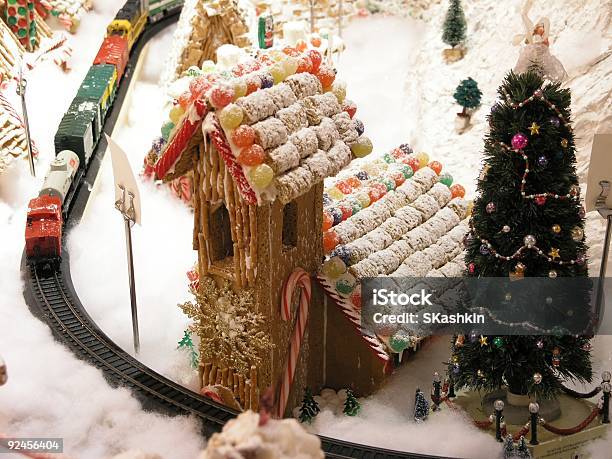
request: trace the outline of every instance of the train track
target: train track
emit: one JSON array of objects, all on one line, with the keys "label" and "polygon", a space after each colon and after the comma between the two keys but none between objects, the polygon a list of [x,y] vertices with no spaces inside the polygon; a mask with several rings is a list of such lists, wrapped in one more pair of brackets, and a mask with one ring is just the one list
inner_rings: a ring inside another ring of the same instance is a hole
[{"label": "train track", "polygon": [[[100,369],[111,384],[130,388],[146,408],[170,415],[193,415],[201,420],[203,434],[207,436],[220,430],[227,421],[235,417],[237,413],[162,376],[127,353],[111,340],[96,324],[81,303],[74,289],[70,273],[69,255],[63,242],[63,258],[57,266],[29,264],[24,254],[22,261],[22,272],[25,283],[24,297],[32,312],[48,324],[56,338],[66,344],[76,356]],[[430,459],[434,456],[388,450],[320,436],[323,448],[327,458],[388,459]],[[164,29],[177,21],[178,17],[176,13],[148,27],[135,45],[111,111],[104,125],[104,131],[110,134],[117,120],[134,73],[135,66],[146,43]],[[67,211],[65,231],[78,224],[87,204],[107,146],[105,138],[101,136],[87,169],[76,188],[75,197]]]}]

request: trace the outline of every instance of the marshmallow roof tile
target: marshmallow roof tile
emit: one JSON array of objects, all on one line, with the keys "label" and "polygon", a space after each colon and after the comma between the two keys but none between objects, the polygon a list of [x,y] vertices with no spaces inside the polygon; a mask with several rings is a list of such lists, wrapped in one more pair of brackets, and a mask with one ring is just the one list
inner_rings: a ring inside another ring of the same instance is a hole
[{"label": "marshmallow roof tile", "polygon": [[[463,259],[463,238],[467,231],[468,201],[462,198],[463,193],[440,182],[440,177],[431,167],[423,167],[413,172],[408,163],[415,164],[414,155],[403,154],[396,148],[397,156],[385,155],[385,160],[379,159],[367,163],[362,170],[350,174],[344,173],[344,178],[336,180],[327,190],[324,200],[327,221],[334,220],[324,239],[332,239],[338,244],[327,256],[318,274],[319,281],[344,314],[361,333],[364,339],[382,361],[389,361],[389,349],[385,343],[389,337],[377,336],[372,330],[364,330],[361,325],[361,279],[369,277],[460,277],[465,267]],[[412,341],[417,343],[420,338],[415,336]]]}]

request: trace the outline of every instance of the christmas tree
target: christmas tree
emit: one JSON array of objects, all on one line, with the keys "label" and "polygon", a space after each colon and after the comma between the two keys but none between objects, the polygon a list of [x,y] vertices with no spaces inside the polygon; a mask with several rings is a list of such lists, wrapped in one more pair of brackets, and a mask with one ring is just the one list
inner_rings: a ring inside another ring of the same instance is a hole
[{"label": "christmas tree", "polygon": [[417,389],[415,397],[414,418],[415,422],[420,422],[424,421],[427,417],[429,413],[429,404],[423,393],[420,389]]},{"label": "christmas tree", "polygon": [[516,454],[516,448],[515,448],[512,435],[508,434],[504,439],[503,448],[503,459],[514,459]]},{"label": "christmas tree", "polygon": [[[576,175],[574,138],[570,122],[570,91],[555,83],[545,83],[537,73],[529,72],[517,76],[511,72],[498,91],[502,99],[493,107],[489,120],[491,129],[485,141],[485,165],[478,184],[478,196],[474,203],[469,233],[465,237],[467,277],[492,277],[516,279],[516,292],[506,293],[507,311],[525,318],[537,311],[519,309],[529,301],[515,301],[512,295],[520,297],[521,279],[525,277],[555,278],[559,276],[574,277],[587,276],[586,247],[584,240],[584,209],[580,206],[578,180]],[[544,336],[483,336],[473,331],[467,340],[464,335],[457,336],[452,344],[453,354],[448,366],[457,387],[491,390],[507,385],[510,392],[517,394],[533,394],[545,398],[555,397],[561,390],[562,379],[573,379],[590,382],[592,377],[589,338],[578,334],[572,335],[555,326]],[[570,310],[558,310],[547,298],[539,309],[567,323],[588,320],[588,316],[575,314]],[[577,291],[576,309],[588,305],[588,291]]]},{"label": "christmas tree", "polygon": [[516,451],[516,456],[521,459],[530,459],[533,457],[532,456],[527,446],[524,436],[521,436]]},{"label": "christmas tree", "polygon": [[306,386],[301,408],[300,408],[299,412],[299,419],[301,423],[307,422],[311,423],[313,418],[321,411],[309,388]]},{"label": "christmas tree", "polygon": [[456,89],[453,97],[454,97],[457,103],[463,107],[462,114],[465,115],[467,109],[474,109],[480,105],[482,93],[480,90],[476,81],[469,77],[461,82]]},{"label": "christmas tree", "polygon": [[443,42],[453,47],[453,48],[465,40],[466,32],[466,20],[460,0],[450,0],[450,3],[444,23],[443,28],[443,34],[442,38]]},{"label": "christmas tree", "polygon": [[343,413],[348,416],[355,416],[360,412],[361,407],[358,401],[353,393],[351,389],[346,389],[346,399],[344,405]]}]

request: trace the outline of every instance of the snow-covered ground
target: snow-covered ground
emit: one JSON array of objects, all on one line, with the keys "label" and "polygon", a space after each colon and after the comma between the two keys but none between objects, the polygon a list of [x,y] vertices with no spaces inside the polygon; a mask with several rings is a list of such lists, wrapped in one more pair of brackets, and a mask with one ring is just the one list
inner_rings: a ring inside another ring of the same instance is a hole
[{"label": "snow-covered ground", "polygon": [[[25,162],[0,179],[0,226],[3,239],[12,243],[0,245],[0,352],[9,365],[10,383],[0,389],[0,431],[13,435],[53,434],[64,437],[68,451],[79,457],[106,457],[124,448],[140,448],[170,458],[194,457],[203,444],[194,421],[185,418],[171,419],[143,412],[126,389],[110,389],[98,370],[86,366],[53,340],[47,328],[30,315],[22,296],[18,262],[22,248],[25,207],[29,198],[34,195],[52,154],[54,131],[99,46],[104,28],[124,0],[109,0],[85,17],[74,43],[76,59],[74,71],[66,76],[48,64],[32,72],[29,89],[33,135],[43,153],[38,180],[30,179]],[[512,34],[522,32],[514,7],[517,1],[473,0],[464,2],[469,30],[467,58],[450,66],[441,60],[440,26],[447,3],[435,4],[424,21],[387,17],[358,19],[345,30],[348,49],[340,60],[339,75],[348,82],[348,96],[358,104],[358,117],[363,120],[379,154],[406,141],[441,162],[472,194],[479,171],[486,114],[505,72],[513,66],[519,51],[510,44]],[[191,214],[164,190],[142,183],[143,225],[134,229],[142,358],[150,366],[187,386],[194,387],[194,374],[188,367],[186,357],[174,348],[188,322],[176,305],[188,297],[185,274],[196,256],[191,250]],[[447,412],[437,413],[428,423],[413,425],[411,409],[416,386],[428,391],[433,371],[440,370],[448,355],[448,340],[438,337],[399,370],[382,391],[364,401],[361,416],[352,419],[323,410],[312,427],[319,432],[349,440],[431,454],[490,458],[499,447],[489,436],[474,429],[464,420]],[[108,160],[104,162],[93,198],[81,225],[68,236],[73,280],[79,296],[99,325],[128,352],[132,352],[130,314],[125,272],[123,230],[120,218],[112,206],[112,177]],[[553,51],[566,64],[573,93],[573,113],[579,144],[579,171],[584,178],[594,131],[612,130],[610,100],[611,57],[591,66],[587,65],[610,52],[610,13],[603,0],[563,0],[564,8],[554,8],[543,2],[533,14],[546,13],[552,20]],[[163,97],[156,85],[169,45],[170,30],[152,43],[142,72],[126,111],[126,123],[115,130],[114,137],[126,150],[135,169],[139,171],[144,154],[161,125]],[[469,76],[477,80],[483,92],[483,107],[474,114],[474,127],[459,137],[452,128],[456,109],[452,95],[458,82]],[[598,338],[594,358],[597,369],[612,367],[612,346],[609,340]],[[590,217],[588,234],[594,268],[602,249],[598,218]],[[593,457],[602,458],[611,441],[601,444]]]}]

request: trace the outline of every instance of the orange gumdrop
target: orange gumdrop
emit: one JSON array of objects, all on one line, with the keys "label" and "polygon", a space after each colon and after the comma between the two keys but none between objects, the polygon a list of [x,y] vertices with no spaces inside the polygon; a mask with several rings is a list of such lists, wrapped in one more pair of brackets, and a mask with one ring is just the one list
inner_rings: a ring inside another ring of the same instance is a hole
[{"label": "orange gumdrop", "polygon": [[326,65],[321,65],[316,75],[322,84],[323,88],[327,88],[331,87],[335,79],[336,75],[334,70],[330,66]]},{"label": "orange gumdrop", "polygon": [[255,131],[251,126],[247,125],[242,125],[235,129],[231,136],[232,141],[237,147],[242,148],[250,147],[254,143],[255,139]]},{"label": "orange gumdrop", "polygon": [[441,163],[437,161],[433,161],[429,163],[429,167],[438,175],[441,173],[443,167]]},{"label": "orange gumdrop", "polygon": [[333,221],[334,221],[333,217],[329,211],[325,210],[323,212],[323,220],[322,227],[323,231],[326,231],[330,229],[333,225]]},{"label": "orange gumdrop", "polygon": [[323,246],[326,253],[331,252],[339,243],[339,238],[334,229],[324,232],[323,237]]},{"label": "orange gumdrop", "polygon": [[237,161],[241,164],[245,166],[255,166],[260,164],[264,161],[265,157],[265,153],[263,149],[260,145],[254,144],[249,147],[243,149],[238,156]]},{"label": "orange gumdrop", "polygon": [[450,187],[450,190],[453,198],[459,197],[463,198],[465,195],[465,190],[463,186],[459,184],[455,184]]},{"label": "orange gumdrop", "polygon": [[178,101],[179,105],[185,109],[187,109],[191,101],[192,96],[190,91],[186,91],[179,96]]}]

